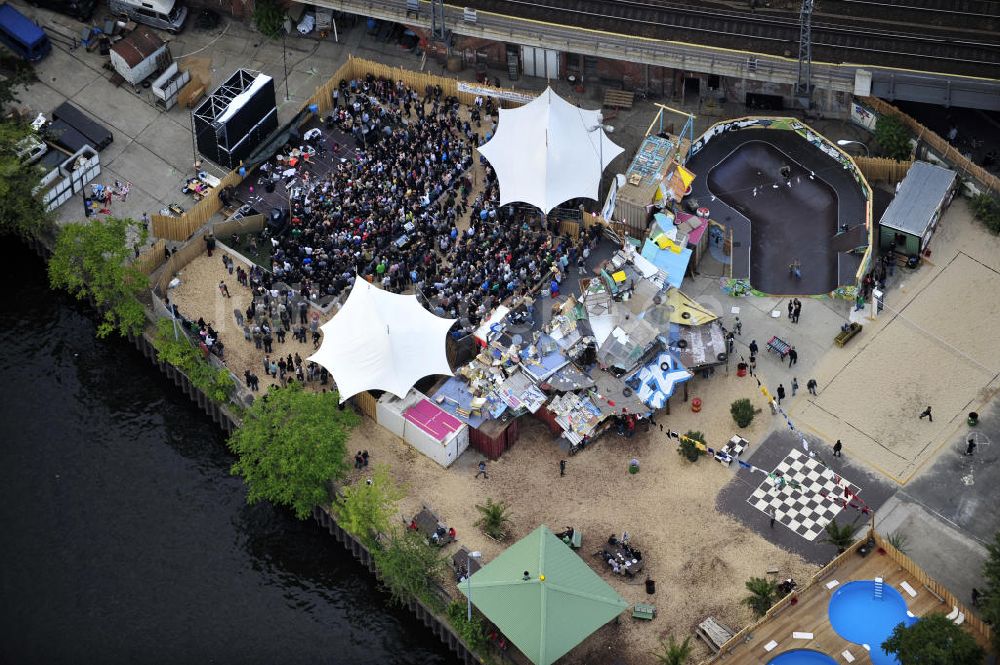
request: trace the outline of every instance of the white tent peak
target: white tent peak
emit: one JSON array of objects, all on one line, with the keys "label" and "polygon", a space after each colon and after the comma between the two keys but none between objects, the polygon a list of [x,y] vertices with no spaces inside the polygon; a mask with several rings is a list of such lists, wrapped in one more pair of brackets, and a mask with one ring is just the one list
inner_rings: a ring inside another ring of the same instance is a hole
[{"label": "white tent peak", "polygon": [[500,189],[499,205],[517,201],[535,205],[547,214],[551,209],[568,200],[582,196],[597,200],[602,170],[624,150],[608,138],[604,132],[601,111],[582,109],[568,102],[548,87],[544,92],[526,105],[513,109],[501,109],[498,127],[494,136],[478,150],[490,163],[498,177]]},{"label": "white tent peak", "polygon": [[453,375],[446,356],[447,333],[456,320],[438,317],[425,309],[414,295],[400,295],[381,290],[357,276],[347,299],[337,314],[321,328],[324,334],[323,345],[310,359],[328,369],[336,382],[341,401],[368,389],[384,390],[402,398],[420,378],[433,374]]}]

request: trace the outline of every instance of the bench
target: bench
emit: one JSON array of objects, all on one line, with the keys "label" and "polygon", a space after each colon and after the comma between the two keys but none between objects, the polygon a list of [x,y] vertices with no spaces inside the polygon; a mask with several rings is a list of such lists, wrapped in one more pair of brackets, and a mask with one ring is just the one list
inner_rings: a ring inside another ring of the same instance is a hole
[{"label": "bench", "polygon": [[633,618],[650,621],[654,619],[656,615],[656,609],[654,605],[646,604],[636,604],[633,608],[632,614]]},{"label": "bench", "polygon": [[766,345],[767,351],[776,353],[782,359],[786,358],[791,348],[791,346],[787,342],[776,336],[772,336]]},{"label": "bench", "polygon": [[698,625],[696,629],[696,635],[700,638],[711,648],[714,653],[718,653],[726,642],[733,637],[734,631],[711,616]]},{"label": "bench", "polygon": [[628,110],[632,108],[634,101],[634,93],[629,91],[619,90],[606,90],[603,106]]},{"label": "bench", "polygon": [[578,528],[574,528],[574,529],[570,544],[571,548],[575,549],[579,549],[582,545],[582,539],[583,535],[581,530]]},{"label": "bench", "polygon": [[847,330],[842,331],[835,337],[834,342],[838,347],[842,347],[862,330],[862,325],[852,321]]}]

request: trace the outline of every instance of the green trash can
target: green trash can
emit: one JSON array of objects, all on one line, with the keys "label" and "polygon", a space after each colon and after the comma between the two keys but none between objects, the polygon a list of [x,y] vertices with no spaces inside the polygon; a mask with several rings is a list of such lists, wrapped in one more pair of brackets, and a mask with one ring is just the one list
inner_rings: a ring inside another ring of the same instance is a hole
[{"label": "green trash can", "polygon": [[628,468],[630,474],[635,474],[639,472],[640,468],[639,461],[633,458],[629,464],[629,470]]}]

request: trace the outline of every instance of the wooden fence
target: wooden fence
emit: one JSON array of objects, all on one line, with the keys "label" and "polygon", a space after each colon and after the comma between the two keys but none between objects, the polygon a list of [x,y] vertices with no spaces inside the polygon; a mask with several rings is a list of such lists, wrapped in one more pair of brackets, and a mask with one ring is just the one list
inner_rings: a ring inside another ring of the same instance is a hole
[{"label": "wooden fence", "polygon": [[212,231],[218,239],[225,241],[233,234],[259,233],[263,230],[266,224],[266,217],[262,214],[257,214],[237,219],[229,220],[213,224]]},{"label": "wooden fence", "polygon": [[159,238],[150,248],[143,252],[133,261],[132,265],[146,275],[149,276],[166,261],[164,250],[165,250],[165,241]]},{"label": "wooden fence", "polygon": [[864,97],[861,101],[883,115],[895,116],[900,119],[915,135],[918,140],[924,142],[946,162],[969,178],[976,180],[988,193],[1000,192],[1000,179],[979,166],[973,163],[952,146],[943,138],[891,104],[875,97]]},{"label": "wooden fence", "polygon": [[203,240],[205,234],[200,234],[183,246],[166,261],[164,269],[157,281],[156,288],[157,293],[162,296],[168,296],[168,285],[175,275],[178,272],[198,256],[205,252],[205,248]]},{"label": "wooden fence", "polygon": [[929,577],[922,569],[907,556],[898,550],[878,533],[874,533],[876,544],[885,551],[888,556],[902,567],[928,589],[933,594],[943,599],[950,612],[952,607],[957,607],[965,616],[965,624],[980,635],[987,644],[991,644],[992,634],[992,629],[955,597],[951,592],[938,582]]},{"label": "wooden fence", "polygon": [[912,165],[914,160],[899,162],[888,158],[870,157],[853,157],[855,162],[869,183],[874,182],[885,182],[895,184],[901,181],[905,176]]},{"label": "wooden fence", "polygon": [[842,565],[844,561],[856,554],[857,550],[865,544],[868,538],[861,538],[854,543],[844,552],[835,557],[832,561],[815,573],[805,585],[795,593],[787,595],[776,603],[756,622],[744,628],[738,632],[721,646],[718,652],[701,663],[701,665],[707,665],[728,656],[732,650],[747,640],[751,633],[763,624],[769,621],[776,615],[792,604],[793,598],[797,600],[797,596],[814,585],[820,583],[834,570]]},{"label": "wooden fence", "polygon": [[351,398],[362,413],[377,423],[377,401],[370,392],[365,391],[355,395]]},{"label": "wooden fence", "polygon": [[199,228],[201,224],[196,224],[192,218],[188,218],[185,214],[178,217],[151,214],[152,230],[153,236],[158,238],[183,242],[192,236]]}]

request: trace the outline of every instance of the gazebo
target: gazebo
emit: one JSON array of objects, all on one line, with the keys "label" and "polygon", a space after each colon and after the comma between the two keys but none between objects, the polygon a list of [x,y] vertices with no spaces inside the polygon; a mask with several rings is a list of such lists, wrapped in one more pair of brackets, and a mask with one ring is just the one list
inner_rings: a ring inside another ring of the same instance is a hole
[{"label": "gazebo", "polygon": [[629,605],[567,545],[556,537],[546,526],[542,525],[506,550],[458,586],[462,593],[471,597],[472,603],[523,653],[536,665],[550,665],[579,644],[596,630],[623,612]]},{"label": "gazebo", "polygon": [[321,328],[324,334],[322,347],[308,359],[326,368],[333,376],[342,402],[353,395],[369,389],[383,390],[402,398],[421,377],[436,374],[453,375],[446,354],[447,333],[456,320],[441,318],[424,309],[414,295],[405,296],[381,290],[358,276],[348,297],[338,313]]},{"label": "gazebo", "polygon": [[600,111],[582,109],[566,101],[548,87],[534,100],[517,109],[501,109],[497,133],[478,150],[496,171],[500,189],[499,203],[524,202],[538,207],[545,215],[553,208],[570,199],[584,197],[597,200],[602,172],[623,150],[606,136]]}]

